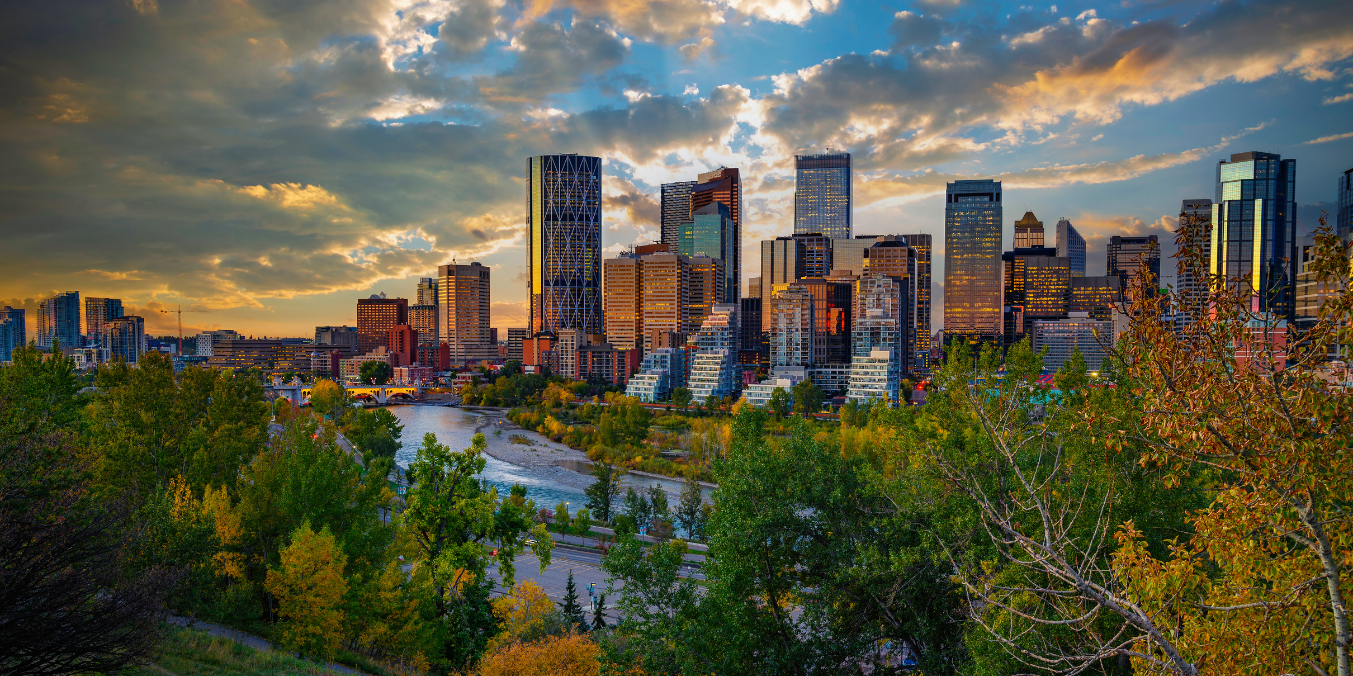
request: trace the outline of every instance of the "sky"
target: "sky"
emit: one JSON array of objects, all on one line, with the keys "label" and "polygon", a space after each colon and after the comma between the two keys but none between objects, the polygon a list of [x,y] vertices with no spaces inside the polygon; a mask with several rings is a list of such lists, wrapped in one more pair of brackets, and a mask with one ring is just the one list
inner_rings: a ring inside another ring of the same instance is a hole
[{"label": "sky", "polygon": [[173,333],[179,306],[186,332],[225,327],[258,336],[310,336],[316,325],[355,324],[355,300],[376,293],[413,298],[417,279],[452,261],[491,265],[493,327],[526,325],[525,171],[531,155],[572,152],[603,157],[603,256],[658,237],[658,185],[723,166],[739,167],[745,185],[744,278],[758,276],[759,241],[792,232],[793,155],[831,150],[853,153],[856,233],[934,235],[936,322],[943,298],[943,193],[947,180],[990,177],[1004,182],[1006,249],[1016,220],[1030,209],[1047,225],[1050,244],[1058,218],[1068,217],[1088,241],[1088,275],[1104,274],[1104,244],[1112,234],[1160,234],[1168,256],[1182,199],[1212,196],[1217,160],[1256,149],[1296,159],[1299,228],[1312,230],[1322,210],[1333,213],[1336,176],[1353,166],[1353,15],[1345,2],[1273,0],[1064,2],[773,0],[167,0],[15,2],[0,11],[0,304],[36,310],[39,299],[63,290],[117,298],[155,334]]}]

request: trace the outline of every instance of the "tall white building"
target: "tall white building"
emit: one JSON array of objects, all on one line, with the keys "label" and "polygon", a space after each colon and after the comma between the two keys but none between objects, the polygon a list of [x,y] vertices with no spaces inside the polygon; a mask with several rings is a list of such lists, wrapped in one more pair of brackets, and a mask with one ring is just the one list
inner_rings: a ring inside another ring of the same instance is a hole
[{"label": "tall white building", "polygon": [[225,340],[239,340],[243,337],[234,330],[215,330],[213,331],[198,333],[196,340],[196,354],[199,356],[213,356],[213,347],[215,343]]},{"label": "tall white building", "polygon": [[879,399],[897,403],[900,388],[906,332],[901,324],[906,312],[903,306],[904,297],[899,280],[885,274],[873,273],[864,276],[856,282],[855,307],[855,321],[852,333],[852,360],[847,397],[858,400]]},{"label": "tall white building", "polygon": [[791,284],[773,291],[769,319],[770,347],[770,364],[772,368],[789,366],[796,367],[812,366],[814,322],[812,291],[802,286]]},{"label": "tall white building", "polygon": [[691,337],[688,344],[696,346],[697,350],[690,368],[689,388],[695,401],[700,402],[711,396],[720,398],[731,395],[740,387],[741,368],[737,360],[737,354],[740,343],[740,329],[736,304],[715,304],[696,335]]}]

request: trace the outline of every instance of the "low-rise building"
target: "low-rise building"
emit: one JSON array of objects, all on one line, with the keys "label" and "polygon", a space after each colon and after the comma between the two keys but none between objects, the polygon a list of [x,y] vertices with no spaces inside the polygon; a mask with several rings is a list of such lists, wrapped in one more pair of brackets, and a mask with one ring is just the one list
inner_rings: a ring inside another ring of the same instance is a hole
[{"label": "low-rise building", "polygon": [[791,394],[794,386],[801,380],[790,377],[772,378],[744,387],[743,394],[749,405],[761,408],[767,407],[775,390],[779,389],[784,390],[786,394]]},{"label": "low-rise building", "polygon": [[392,382],[399,384],[412,385],[421,385],[435,382],[436,378],[436,372],[433,368],[420,366],[400,366],[394,368],[394,373]]},{"label": "low-rise building", "polygon": [[1060,369],[1077,349],[1085,360],[1088,370],[1095,371],[1101,369],[1115,340],[1114,319],[1094,319],[1084,312],[1072,312],[1068,318],[1056,320],[1038,320],[1033,323],[1032,348],[1036,353],[1046,347],[1048,351],[1044,358],[1043,373],[1054,373]]},{"label": "low-rise building", "polygon": [[369,362],[383,362],[395,367],[395,355],[382,346],[378,346],[367,354],[340,360],[340,377],[346,381],[357,381],[360,377],[360,371],[362,364]]},{"label": "low-rise building", "polygon": [[855,355],[852,360],[850,377],[846,398],[861,402],[878,401],[885,401],[891,406],[896,406],[899,400],[900,378],[900,369],[893,351],[889,348],[873,349],[868,355]]},{"label": "low-rise building", "polygon": [[652,403],[670,398],[672,390],[679,387],[688,387],[689,352],[682,348],[658,348],[645,355],[637,371],[627,382],[626,394],[647,403]]}]

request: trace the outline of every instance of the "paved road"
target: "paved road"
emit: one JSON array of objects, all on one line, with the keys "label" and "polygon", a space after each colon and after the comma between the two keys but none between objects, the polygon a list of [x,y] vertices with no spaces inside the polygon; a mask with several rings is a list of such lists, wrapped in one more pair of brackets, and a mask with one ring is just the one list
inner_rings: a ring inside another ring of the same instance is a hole
[{"label": "paved road", "polygon": [[[595,584],[598,594],[606,589],[606,573],[600,569],[600,552],[556,545],[550,565],[542,574],[538,560],[530,551],[519,554],[515,561],[515,578],[518,583],[529,580],[539,585],[551,600],[558,603],[563,601],[568,575],[572,571],[579,602],[585,608],[589,622],[592,618],[588,593],[588,584]],[[608,608],[613,607],[618,594],[608,596],[607,603]],[[607,620],[612,623],[617,619],[613,613],[607,612]],[[494,595],[505,595],[507,590],[500,588],[495,590]],[[496,577],[496,567],[491,573]]]},{"label": "paved road", "polygon": [[[266,639],[218,624],[175,615],[168,615],[165,621],[172,625],[202,631],[212,636],[224,638],[260,651],[270,651],[274,649],[270,642]],[[326,665],[331,671],[352,676],[363,676],[364,673],[336,663],[331,662]]]}]

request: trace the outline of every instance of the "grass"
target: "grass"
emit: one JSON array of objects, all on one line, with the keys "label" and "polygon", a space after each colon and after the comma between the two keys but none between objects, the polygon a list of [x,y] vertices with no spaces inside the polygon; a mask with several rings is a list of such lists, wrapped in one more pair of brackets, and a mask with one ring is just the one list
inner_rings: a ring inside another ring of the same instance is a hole
[{"label": "grass", "polygon": [[225,638],[214,637],[200,631],[166,626],[165,638],[156,657],[148,664],[141,667],[135,672],[136,676],[255,676],[326,675],[333,673],[326,668],[276,651],[258,651]]}]

